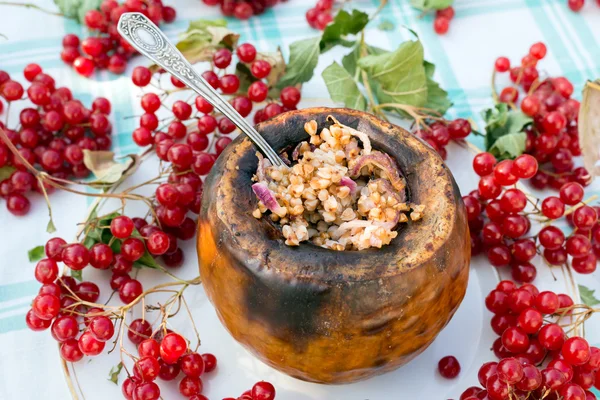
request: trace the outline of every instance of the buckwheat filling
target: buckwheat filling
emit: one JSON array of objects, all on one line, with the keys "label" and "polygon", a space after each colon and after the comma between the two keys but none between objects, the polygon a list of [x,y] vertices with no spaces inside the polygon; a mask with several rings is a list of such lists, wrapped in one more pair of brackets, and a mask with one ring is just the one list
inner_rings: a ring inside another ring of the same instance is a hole
[{"label": "buckwheat filling", "polygon": [[372,149],[368,136],[364,133],[343,125],[329,115],[332,125],[317,134],[317,122],[313,120],[305,124],[304,128],[310,136],[309,141],[302,142],[293,150],[292,159],[296,163],[289,168],[274,166],[258,152],[259,163],[252,188],[259,200],[258,207],[253,213],[253,217],[260,218],[268,212],[271,219],[281,225],[286,245],[297,246],[302,242],[309,241],[319,246],[335,250],[359,250],[386,245],[398,235],[395,229],[398,224],[421,219],[425,206],[406,203],[406,184],[395,163],[387,154]]}]

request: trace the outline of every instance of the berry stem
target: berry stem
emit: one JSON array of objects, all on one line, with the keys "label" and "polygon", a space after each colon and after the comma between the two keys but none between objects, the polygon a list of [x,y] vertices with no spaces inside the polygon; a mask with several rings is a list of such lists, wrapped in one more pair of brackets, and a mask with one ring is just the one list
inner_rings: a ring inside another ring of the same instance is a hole
[{"label": "berry stem", "polygon": [[14,6],[18,6],[22,7],[35,9],[44,13],[51,15],[68,18],[75,19],[75,17],[69,17],[61,13],[45,9],[35,4],[31,3],[20,3],[16,2],[0,1],[0,5]]}]

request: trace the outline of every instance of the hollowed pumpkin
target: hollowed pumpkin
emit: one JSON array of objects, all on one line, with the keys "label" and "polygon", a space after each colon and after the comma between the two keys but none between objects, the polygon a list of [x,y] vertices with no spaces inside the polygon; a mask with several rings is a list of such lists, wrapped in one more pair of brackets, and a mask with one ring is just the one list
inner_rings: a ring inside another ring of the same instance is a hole
[{"label": "hollowed pumpkin", "polygon": [[367,133],[374,147],[387,153],[395,159],[407,182],[408,201],[425,205],[423,220],[400,225],[398,237],[381,249],[339,252],[304,243],[297,247],[286,246],[279,228],[267,218],[257,220],[251,215],[258,201],[251,189],[251,179],[257,168],[256,147],[245,137],[238,137],[221,155],[205,181],[197,243],[200,271],[206,291],[222,322],[234,338],[267,364],[293,377],[320,383],[348,383],[393,370],[405,364],[427,348],[450,319],[463,299],[466,290],[470,257],[470,240],[465,209],[457,186],[450,172],[432,149],[404,129],[382,121],[369,114],[347,109],[315,108],[289,112],[256,126],[276,151],[292,147],[309,136],[302,130],[305,122],[316,119],[320,130],[328,124],[326,117],[331,114],[342,123]]}]

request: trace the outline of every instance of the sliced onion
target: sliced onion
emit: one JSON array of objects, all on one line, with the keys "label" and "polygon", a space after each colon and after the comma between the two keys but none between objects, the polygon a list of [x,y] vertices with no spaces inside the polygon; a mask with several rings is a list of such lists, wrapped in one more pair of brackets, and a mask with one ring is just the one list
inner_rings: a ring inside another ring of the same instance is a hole
[{"label": "sliced onion", "polygon": [[278,214],[282,207],[278,203],[273,192],[270,190],[265,182],[259,182],[252,185],[252,189],[261,202],[271,211]]},{"label": "sliced onion", "polygon": [[302,146],[305,142],[300,142],[294,149],[292,153],[292,160],[297,161],[299,157],[299,151]]},{"label": "sliced onion", "polygon": [[362,168],[367,165],[374,165],[383,171],[393,187],[399,192],[404,191],[405,187],[404,181],[400,176],[397,169],[394,164],[393,160],[386,154],[374,150],[371,154],[362,156],[356,159],[350,171],[350,176],[354,177],[358,177]]},{"label": "sliced onion", "polygon": [[340,181],[340,185],[343,186],[347,187],[351,190],[351,194],[355,194],[357,190],[358,186],[356,182],[350,178],[346,176],[343,176]]},{"label": "sliced onion", "polygon": [[272,166],[271,162],[267,159],[263,157],[262,153],[257,152],[256,155],[257,156],[259,160],[256,175],[257,177],[259,182],[263,182],[267,181],[266,170],[266,168]]}]

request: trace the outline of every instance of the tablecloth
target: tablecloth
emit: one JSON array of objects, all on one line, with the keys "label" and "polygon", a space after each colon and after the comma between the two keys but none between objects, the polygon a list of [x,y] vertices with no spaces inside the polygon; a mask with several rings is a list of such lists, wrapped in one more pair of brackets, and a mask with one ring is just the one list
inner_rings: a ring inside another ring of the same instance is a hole
[{"label": "tablecloth", "polygon": [[[579,14],[573,13],[566,7],[566,0],[457,0],[455,5],[456,15],[446,36],[438,36],[432,31],[432,16],[419,17],[419,12],[411,8],[408,0],[390,0],[384,10],[367,31],[367,41],[390,50],[411,36],[407,26],[416,32],[424,44],[427,59],[437,65],[436,78],[449,93],[454,104],[448,116],[473,118],[480,125],[479,112],[492,104],[490,93],[490,73],[495,58],[501,54],[519,61],[533,42],[542,41],[548,46],[548,54],[539,68],[552,76],[561,75],[571,79],[578,94],[586,80],[600,78],[600,7],[590,0]],[[24,316],[39,286],[33,277],[34,264],[28,262],[27,250],[46,241],[51,236],[45,232],[47,212],[42,198],[36,198],[28,217],[16,218],[6,212],[4,203],[0,199],[0,399],[68,399],[69,395],[60,367],[56,344],[49,335],[30,332],[25,325]],[[124,118],[133,115],[139,110],[137,92],[126,75],[118,76],[103,71],[90,80],[78,76],[60,60],[61,40],[65,32],[82,33],[84,28],[72,21],[25,8],[0,5],[0,31],[7,39],[0,38],[0,68],[21,79],[23,66],[34,61],[53,75],[59,84],[71,87],[74,95],[89,105],[93,96],[106,96],[113,104],[114,146],[116,153],[125,154],[137,151],[130,137],[136,121]],[[304,14],[315,0],[290,0],[261,16],[245,22],[230,20],[230,28],[265,51],[281,46],[286,57],[288,45],[295,40],[318,34],[306,24]],[[65,193],[51,195],[59,235],[66,238],[73,237],[77,223],[85,213],[90,200]],[[171,39],[185,29],[189,21],[198,18],[215,18],[220,16],[215,8],[206,6],[199,0],[164,0],[177,8],[178,16],[175,22],[163,27]],[[333,51],[322,57],[314,77],[303,89],[303,97],[316,99],[329,97],[319,73],[335,59],[339,61],[341,53]],[[577,278],[579,282],[600,293],[600,273]],[[373,12],[380,2],[376,0],[353,0],[350,5]],[[600,343],[600,323],[588,324],[587,331],[596,345]],[[385,32],[377,28],[381,21],[390,21],[394,28]],[[51,0],[32,1],[48,9],[56,9]],[[146,62],[139,58],[129,67]],[[481,145],[480,139],[474,139],[475,145]]]}]

